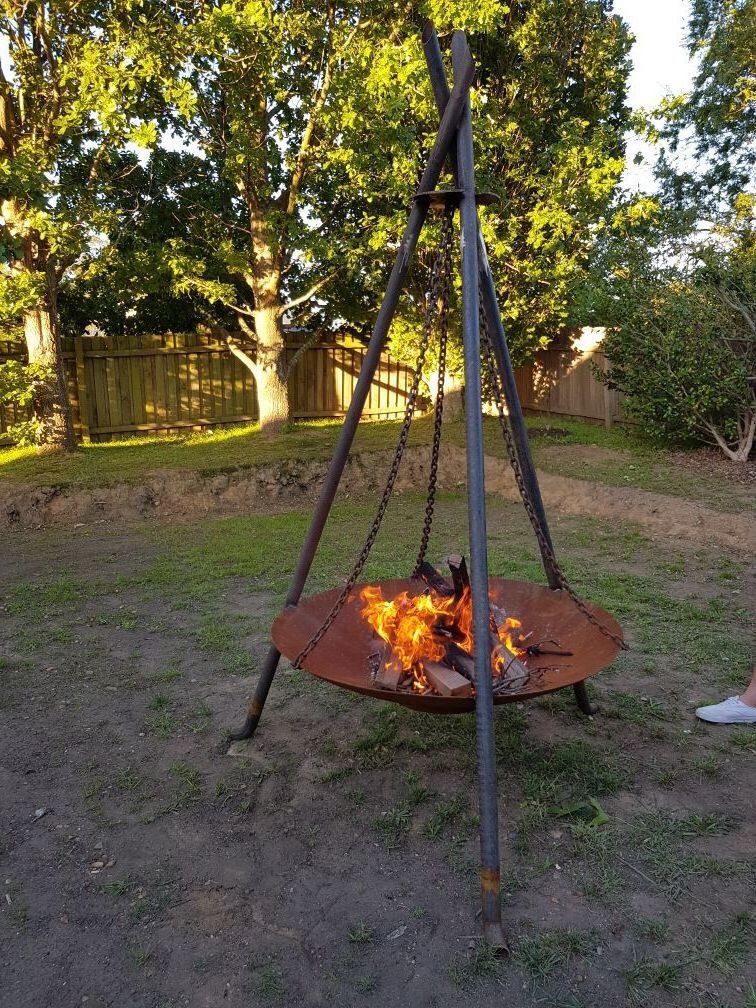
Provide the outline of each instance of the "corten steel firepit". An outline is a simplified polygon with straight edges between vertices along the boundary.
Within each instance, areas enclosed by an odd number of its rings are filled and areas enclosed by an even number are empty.
[[[616,657],[620,647],[585,619],[567,596],[540,585],[491,577],[489,584],[490,597],[516,614],[537,639],[559,640],[560,649],[573,652],[571,656],[558,659],[550,655],[526,656],[522,661],[534,673],[533,680],[520,688],[494,696],[494,704],[521,701],[579,683],[600,671]],[[475,697],[462,698],[423,693],[389,692],[376,686],[371,675],[370,657],[375,650],[377,640],[361,613],[361,604],[357,595],[358,585],[353,596],[347,601],[319,646],[303,661],[302,667],[318,677],[339,686],[379,699],[392,701],[417,710],[441,714],[456,714],[474,711]],[[339,588],[304,599],[298,606],[284,609],[273,624],[272,637],[279,651],[293,661],[324,621],[339,593]],[[404,590],[413,595],[422,593],[427,587],[417,579],[396,579],[379,582],[385,597],[394,597]],[[608,613],[596,606],[589,606],[592,612],[617,634],[621,634],[621,627]]]
[[[441,115],[437,136],[411,206],[406,227],[363,363],[284,606],[273,627],[273,643],[262,668],[243,728],[230,737],[244,740],[254,735],[282,653],[296,665],[338,686],[440,715],[475,711],[479,776],[482,926],[485,937],[502,951],[508,947],[501,926],[498,814],[493,704],[517,701],[570,686],[583,713],[593,713],[584,684],[626,647],[619,624],[605,611],[580,599],[567,581],[555,557],[478,217],[478,207],[492,203],[492,194],[476,193],[469,91],[475,69],[464,33],[454,31],[451,42],[454,88],[449,91],[438,36],[429,22],[423,31],[423,44],[435,99]],[[424,223],[431,213],[441,215],[439,250],[431,265],[420,350],[394,458],[369,532],[345,586],[302,600],[302,595],[338,486]],[[417,559],[405,578],[378,583],[378,611],[365,608],[362,574],[391,497],[413,417],[429,342],[437,328],[439,379],[426,506]],[[449,558],[452,586],[425,560],[435,509],[452,278],[454,218],[459,215],[470,567],[459,557]],[[541,554],[549,587],[489,577],[486,526],[481,371],[496,409],[507,455]],[[406,622],[425,607],[425,632],[440,653],[423,655],[420,662],[403,646],[405,639],[416,642]],[[454,188],[435,189],[447,161]],[[392,633],[387,635],[385,612],[392,613]],[[452,617],[441,609],[451,593]],[[509,636],[512,617],[521,629]]]

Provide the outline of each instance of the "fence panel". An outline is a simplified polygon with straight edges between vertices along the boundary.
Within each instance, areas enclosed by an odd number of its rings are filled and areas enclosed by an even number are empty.
[[[201,429],[211,426],[255,421],[258,415],[255,382],[250,371],[209,334],[168,333],[161,335],[79,338],[64,341],[64,359],[68,391],[77,435],[84,440],[105,440],[131,433]],[[591,361],[603,369],[606,365],[604,356],[595,348],[589,353],[558,349],[540,351],[532,363],[514,369],[523,408],[546,413],[612,423],[623,419],[621,397],[607,389],[594,378]],[[366,346],[357,340],[335,336],[307,348],[296,359],[289,382],[291,408],[294,419],[340,417],[347,411],[364,358]],[[402,417],[411,383],[411,371],[384,353],[372,384],[363,415],[371,419],[393,419]],[[0,440],[11,425],[25,418],[17,407],[0,405]],[[24,358],[18,343],[0,342],[0,361]],[[302,344],[291,340],[286,349],[290,363]]]
[[[517,387],[523,408],[551,414],[590,420],[601,420],[608,426],[619,421],[625,422],[621,404],[622,396],[618,393],[608,389],[594,377],[593,364],[600,370],[606,370],[606,358],[598,349],[585,354],[572,350],[550,349],[538,352],[533,361],[515,369]]]

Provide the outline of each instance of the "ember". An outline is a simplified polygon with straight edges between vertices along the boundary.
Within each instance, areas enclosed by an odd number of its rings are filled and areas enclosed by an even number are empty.
[[[475,689],[472,628],[472,601],[466,563],[463,557],[453,556],[448,559],[453,586],[431,564],[423,563],[416,574],[426,585],[426,591],[416,596],[404,591],[395,597],[386,599],[379,585],[364,587],[359,596],[362,606],[361,613],[385,646],[371,656],[373,681],[382,689],[446,696],[473,696]],[[491,602],[490,641],[494,692],[524,687],[530,677],[530,672],[520,659],[527,655],[526,636],[521,633],[521,620],[507,614]]]

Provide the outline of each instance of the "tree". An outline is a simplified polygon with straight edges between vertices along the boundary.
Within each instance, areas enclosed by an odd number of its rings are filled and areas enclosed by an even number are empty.
[[[684,214],[690,226],[699,225],[709,219],[721,221],[724,214],[742,215],[749,205],[753,208],[753,181],[756,164],[756,75],[753,56],[753,41],[756,36],[756,8],[751,0],[692,0],[689,24],[689,50],[699,63],[691,92],[665,101],[649,121],[648,132],[660,145],[656,171],[666,201]]]
[[[625,393],[627,407],[648,434],[672,442],[700,440],[716,445],[732,462],[748,460],[756,431],[756,397],[753,377],[756,372],[756,251],[751,230],[745,229],[727,252],[706,244],[684,258],[679,255],[650,265],[645,248],[636,249],[627,256],[627,269],[617,271],[612,284],[615,326],[609,329],[603,348],[610,362],[607,372],[596,372],[598,378]]]
[[[522,352],[544,340],[567,315],[568,286],[587,258],[594,220],[606,206],[621,171],[629,35],[606,0],[537,0],[526,5],[496,2],[388,6],[378,3],[309,5],[296,0],[278,3],[231,0],[197,5],[181,30],[188,59],[177,80],[197,96],[190,116],[173,120],[173,132],[186,149],[171,190],[183,203],[186,233],[167,248],[176,293],[195,292],[232,312],[249,345],[232,348],[255,373],[263,429],[273,431],[288,419],[284,320],[316,327],[348,325],[362,331],[380,295],[417,174],[432,141],[437,119],[419,41],[423,15],[431,15],[442,32],[458,26],[467,29],[482,70],[474,98],[481,187],[491,186],[504,196],[500,208],[486,212],[485,230],[501,285],[503,309]],[[421,284],[419,279],[393,344],[403,358],[412,359]],[[433,233],[432,227],[420,251],[419,278]],[[197,200],[197,185],[218,198]]]
[[[604,232],[594,264],[595,282],[583,304],[591,304],[595,320],[613,326],[604,347],[612,363],[608,373],[597,377],[625,390],[629,406],[649,433],[672,440],[697,439],[717,445],[733,462],[747,459],[752,448],[756,423],[753,376],[756,372],[756,234],[754,227],[753,169],[756,164],[756,87],[752,59],[752,42],[756,28],[756,8],[744,0],[693,0],[690,23],[690,49],[699,62],[691,93],[665,101],[647,120],[644,132],[659,145],[656,170],[659,191],[623,199],[617,206],[612,228]]]
[[[60,282],[92,254],[92,244],[106,242],[114,218],[109,196],[137,159],[123,154],[126,144],[148,146],[155,142],[158,129],[157,117],[167,104],[188,112],[189,91],[165,75],[172,56],[170,23],[160,5],[143,0],[0,0],[0,34],[7,44],[7,63],[0,66],[0,210],[2,214],[0,319],[7,327],[20,324],[27,347],[38,440],[74,446],[61,358],[58,301]]]

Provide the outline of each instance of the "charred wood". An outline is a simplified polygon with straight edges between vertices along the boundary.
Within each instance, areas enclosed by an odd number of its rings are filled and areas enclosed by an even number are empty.
[[[446,559],[451,572],[454,589],[454,596],[456,600],[460,600],[466,590],[469,591],[470,587],[469,574],[465,558],[460,555],[451,555]]]
[[[415,576],[426,584],[435,593],[443,597],[450,597],[454,595],[454,589],[437,569],[427,561],[423,561],[416,571]]]

